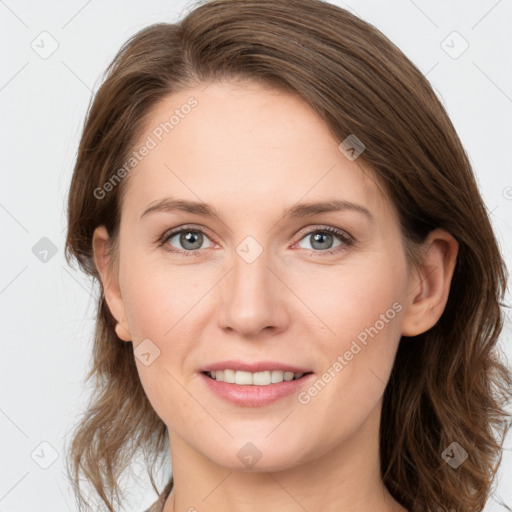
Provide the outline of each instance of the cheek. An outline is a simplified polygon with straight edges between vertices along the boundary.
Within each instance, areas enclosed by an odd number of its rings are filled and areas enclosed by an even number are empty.
[[[318,351],[322,358],[323,368],[319,383],[304,396],[303,402],[329,403],[337,414],[349,411],[362,419],[369,409],[377,403],[387,383],[400,337],[403,291],[405,284],[404,272],[398,263],[392,264],[390,259],[387,263],[383,262],[357,266],[337,272],[336,279],[315,278],[315,293],[308,294],[308,305],[321,321],[321,336],[316,337]]]
[[[187,385],[181,373],[184,368],[192,368],[191,356],[200,342],[206,316],[201,313],[207,301],[203,300],[215,281],[212,271],[200,273],[194,265],[172,267],[170,263],[164,265],[146,261],[141,258],[126,258],[124,269],[121,269],[123,298],[136,357],[139,351],[137,346],[146,340],[150,340],[158,356],[148,365],[143,364],[139,358],[135,358],[140,379],[147,396],[156,411],[168,425],[177,420],[166,416],[176,410],[180,410],[180,421],[185,421],[191,408],[190,395],[185,392],[182,385]]]
[[[198,301],[198,290],[177,276],[179,272],[174,272],[172,276],[166,276],[153,267],[151,272],[138,273],[134,267],[126,287],[125,304],[132,337],[136,364],[140,380],[145,393],[155,411],[165,424],[171,426],[194,421],[194,408],[189,395],[185,390],[187,384],[180,373],[182,368],[188,364],[188,356],[199,338],[195,328],[193,305]],[[148,338],[151,342],[150,347],[157,355],[148,366],[136,355],[142,352],[142,343],[147,343]],[[175,415],[179,410],[179,418]]]
[[[197,272],[193,273],[192,266],[175,268],[171,269],[171,265],[143,264],[136,261],[129,265],[130,271],[125,273],[123,292],[123,298],[130,328],[134,339],[138,341],[147,338],[154,339],[157,344],[164,343],[166,339],[175,336],[175,332],[183,325],[187,324],[194,307],[207,292],[209,288],[208,281],[199,277]]]
[[[324,273],[310,273],[310,278],[306,280],[302,277],[296,280],[295,288],[298,296],[303,297],[308,310],[314,313],[325,337],[327,352],[331,352],[328,347],[339,349],[376,324],[377,329],[387,336],[391,330],[396,333],[399,313],[402,308],[400,303],[405,285],[404,274],[399,267],[372,262],[367,265],[363,262]]]

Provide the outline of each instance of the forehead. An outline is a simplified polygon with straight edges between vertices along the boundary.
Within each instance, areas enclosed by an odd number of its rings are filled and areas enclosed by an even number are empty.
[[[135,147],[135,151],[145,146],[150,148],[128,175],[123,208],[138,214],[151,202],[169,195],[214,204],[218,209],[229,208],[246,211],[268,209],[274,204],[284,207],[301,200],[313,200],[336,197],[372,206],[374,210],[385,206],[369,169],[362,159],[351,161],[338,149],[339,141],[334,138],[326,124],[302,98],[261,84],[220,82],[199,86],[168,96],[157,104],[145,119],[144,129]]]

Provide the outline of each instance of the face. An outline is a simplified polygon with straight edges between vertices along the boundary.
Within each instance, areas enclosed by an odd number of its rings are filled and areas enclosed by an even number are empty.
[[[128,175],[120,225],[118,281],[119,297],[109,294],[109,306],[134,346],[140,379],[154,410],[168,426],[172,442],[179,443],[217,465],[241,469],[240,449],[262,453],[257,469],[275,470],[292,467],[312,460],[350,442],[365,425],[379,417],[381,400],[401,335],[405,306],[412,290],[397,217],[360,159],[348,160],[319,116],[300,98],[255,84],[216,83],[168,96],[152,112],[138,146],[155,143]],[[279,369],[307,374],[295,381],[252,386],[214,381],[202,371],[218,364],[226,369],[270,371],[250,378],[287,377]],[[217,215],[209,215],[206,208],[178,208],[169,201],[206,203]],[[179,120],[167,134],[161,127],[178,108]],[[193,108],[183,108],[192,96],[197,102]],[[249,378],[243,372],[234,379]]]

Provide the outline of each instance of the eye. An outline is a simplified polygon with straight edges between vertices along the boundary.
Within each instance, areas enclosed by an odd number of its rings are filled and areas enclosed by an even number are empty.
[[[196,228],[183,227],[178,230],[167,232],[160,241],[160,243],[167,251],[181,253],[185,256],[190,256],[197,255],[197,251],[204,249],[203,244],[204,241],[209,239],[205,233],[201,230]],[[171,242],[175,238],[175,244],[178,244],[178,247],[174,246]]]
[[[185,226],[165,233],[159,241],[159,243],[165,250],[187,256],[199,256],[201,250],[207,248],[203,246],[204,241],[210,239],[202,229]],[[299,242],[311,237],[310,248],[304,248],[310,250],[314,254],[323,255],[336,253],[345,249],[354,243],[354,239],[342,230],[328,226],[311,230],[302,237]],[[336,238],[340,241],[337,245],[331,245]],[[174,245],[172,242],[174,238]]]
[[[316,229],[308,232],[306,234],[301,240],[305,240],[309,237],[311,241],[310,245],[314,253],[327,254],[332,254],[342,250],[354,243],[354,239],[340,229],[327,226],[320,229]],[[333,246],[333,240],[337,238],[341,241],[337,245]]]

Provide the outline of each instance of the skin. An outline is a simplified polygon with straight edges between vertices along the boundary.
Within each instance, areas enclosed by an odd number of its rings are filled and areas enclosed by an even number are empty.
[[[122,207],[118,260],[110,260],[107,252],[108,234],[102,225],[95,230],[93,243],[96,265],[100,272],[107,303],[118,323],[115,330],[122,341],[133,341],[134,350],[146,338],[160,350],[160,354],[148,367],[135,357],[140,379],[150,402],[168,428],[175,487],[165,506],[165,512],[193,510],[223,512],[281,511],[405,511],[388,493],[380,477],[378,439],[382,398],[401,335],[413,336],[432,328],[445,308],[457,252],[457,242],[444,230],[433,231],[424,244],[425,256],[421,269],[409,268],[394,208],[380,192],[362,160],[349,161],[323,121],[301,98],[254,83],[217,82],[205,87],[205,83],[166,98],[154,108],[139,142],[193,95],[199,103],[125,178],[126,194]],[[281,361],[311,369],[319,378],[367,327],[373,326],[396,303],[400,309],[308,404],[301,404],[295,393],[263,407],[249,408],[231,404],[209,391],[197,370],[206,364],[227,359]],[[352,209],[293,219],[283,217],[283,210],[300,202],[314,202],[334,198],[352,202],[369,209],[372,219]],[[221,220],[173,210],[140,216],[152,202],[168,196],[210,204],[220,212]],[[195,256],[182,256],[193,244],[180,243],[179,234],[165,244],[179,252],[168,252],[157,240],[170,229],[190,224],[203,231],[203,242]],[[254,238],[264,251],[250,264],[235,251],[248,235]],[[334,235],[321,246],[312,237],[328,225],[348,233],[356,241],[349,246]],[[263,454],[251,469],[243,465],[236,453],[249,441]],[[322,254],[322,248],[339,248],[337,254]]]

